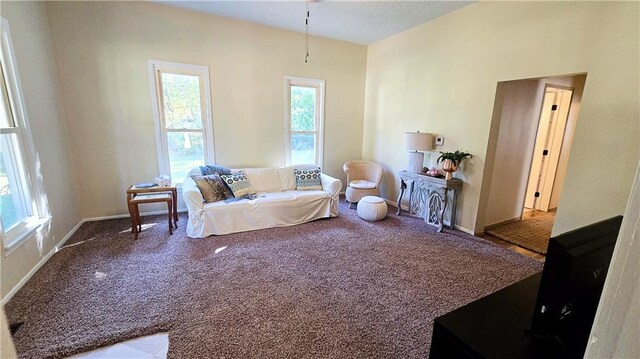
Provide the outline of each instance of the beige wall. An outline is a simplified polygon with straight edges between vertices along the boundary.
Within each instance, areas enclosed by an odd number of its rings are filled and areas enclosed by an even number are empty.
[[[80,187],[82,213],[84,217],[104,216],[127,213],[123,192],[132,183],[151,180],[158,175],[158,170],[147,66],[148,59],[188,63],[210,67],[214,138],[217,164],[233,167],[284,165],[284,75],[325,79],[326,85],[324,171],[344,180],[341,165],[348,160],[361,157],[366,61],[366,47],[345,42],[312,37],[310,62],[304,65],[305,37],[301,34],[146,2],[48,2],[47,7],[55,49],[57,65]]]
[[[591,335],[584,358],[640,358],[640,344],[638,340],[640,333],[640,276],[638,270],[640,263],[640,162],[637,169],[635,182],[624,217],[605,283],[601,298],[591,331]]]
[[[535,142],[544,87],[541,92],[538,79],[504,82],[498,85],[504,93],[504,99],[501,105],[495,104],[502,107],[501,116],[493,120],[499,121],[499,131],[497,139],[489,196],[486,205],[486,218],[484,227],[515,219],[521,216],[530,169],[532,154]]]
[[[363,156],[380,162],[386,167],[384,195],[393,200],[396,196],[398,183],[395,173],[405,167],[406,160],[402,145],[402,132],[417,129],[442,134],[446,139],[443,150],[465,149],[475,155],[456,175],[466,181],[461,198],[458,225],[465,229],[481,231],[476,220],[478,210],[497,83],[501,81],[586,72],[588,77],[570,157],[564,189],[554,230],[556,234],[623,212],[633,179],[634,166],[639,157],[639,112],[638,3],[552,2],[479,2],[412,29],[378,42],[368,47]],[[610,165],[610,154],[615,154],[617,166],[602,181],[603,169]]]
[[[69,145],[69,139],[63,115],[55,72],[53,53],[44,4],[40,2],[3,2],[1,15],[9,21],[16,59],[29,121],[37,155],[37,172],[46,193],[46,198],[42,199],[47,205],[51,218],[51,224],[46,226],[38,237],[27,241],[7,256],[3,249],[0,255],[1,284],[0,295],[3,297],[43,259],[82,219],[76,200],[76,184]]]
[[[13,343],[8,325],[7,319],[4,311],[4,307],[0,305],[0,358],[7,359],[11,359],[18,358]]]

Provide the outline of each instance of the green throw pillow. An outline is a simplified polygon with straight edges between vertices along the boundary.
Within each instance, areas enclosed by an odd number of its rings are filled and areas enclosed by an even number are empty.
[[[220,176],[224,182],[231,191],[234,197],[239,198],[247,198],[252,196],[256,194],[257,192],[252,186],[248,180],[243,172],[239,172],[239,173],[227,175],[220,175]]]
[[[294,169],[294,171],[296,182],[296,190],[322,190],[321,178],[321,170],[319,167],[314,169]]]

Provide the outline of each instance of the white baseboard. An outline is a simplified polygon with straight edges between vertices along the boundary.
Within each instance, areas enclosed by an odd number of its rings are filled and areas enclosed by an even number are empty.
[[[455,229],[471,235],[475,236],[475,235],[474,231],[458,225],[455,225],[454,227]]]
[[[484,226],[484,231],[482,232],[486,232],[486,230],[488,230],[504,225],[522,220],[522,217],[514,217],[509,219],[497,222],[490,224]]]
[[[385,199],[383,198],[388,205],[392,206],[397,208],[397,202],[389,200],[390,199]],[[402,210],[408,211],[408,207],[404,205],[401,205]]]
[[[468,234],[474,235],[474,231],[458,225],[455,225],[454,228]],[[397,208],[397,202],[392,201],[388,199],[384,199],[387,204],[389,205]],[[407,206],[401,204],[401,208],[404,212],[409,210]],[[446,225],[450,225],[450,223],[446,222],[445,223]]]
[[[80,227],[80,226],[87,221],[83,219],[77,225],[73,227],[67,235],[28,272],[8,293],[4,296],[0,302],[1,305],[5,305],[26,283],[64,244]]]
[[[116,219],[126,218],[130,217],[130,216],[127,212],[127,214],[112,215],[108,216],[103,216],[86,218],[82,221],[86,222],[99,221],[103,220]],[[156,215],[165,214],[168,212],[165,210],[158,210],[160,211],[141,212],[140,215],[143,216]],[[182,209],[178,209],[178,213],[188,212],[187,211],[186,207]]]

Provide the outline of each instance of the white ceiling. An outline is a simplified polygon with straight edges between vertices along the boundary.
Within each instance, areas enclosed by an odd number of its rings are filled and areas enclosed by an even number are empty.
[[[308,3],[310,13],[309,34],[367,45],[410,28],[429,21],[472,3],[468,1],[319,1]],[[305,32],[305,1],[165,1],[155,2],[191,10],[202,12],[299,32]]]

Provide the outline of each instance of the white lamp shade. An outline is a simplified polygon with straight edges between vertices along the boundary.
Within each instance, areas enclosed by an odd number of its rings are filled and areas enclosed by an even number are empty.
[[[413,132],[404,132],[404,143],[406,151],[427,151],[433,149],[433,136],[431,133]]]

